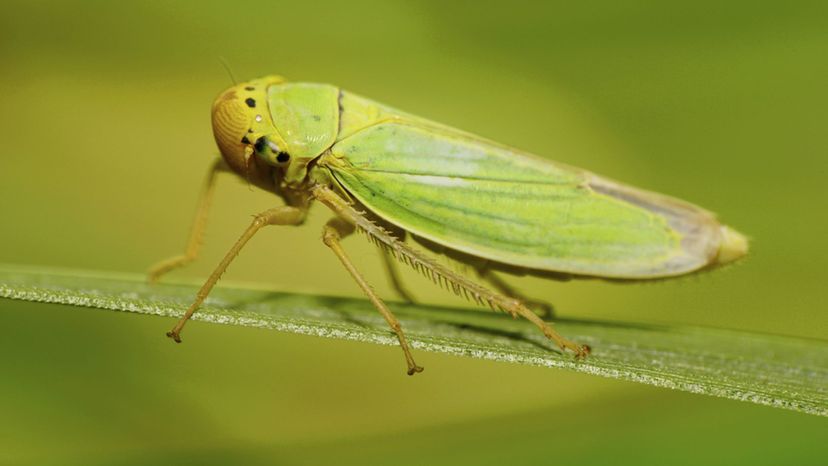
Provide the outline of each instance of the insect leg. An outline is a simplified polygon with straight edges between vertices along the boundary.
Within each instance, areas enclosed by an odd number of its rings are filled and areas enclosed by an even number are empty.
[[[476,269],[478,276],[487,282],[498,291],[503,294],[520,300],[539,316],[545,319],[549,319],[554,318],[554,311],[552,306],[545,302],[528,298],[505,281],[491,270],[485,267]]]
[[[196,259],[201,246],[203,234],[206,224],[207,216],[215,188],[216,175],[221,172],[226,172],[230,170],[223,159],[218,159],[213,164],[208,174],[202,191],[199,197],[195,218],[192,225],[189,239],[184,254],[168,258],[158,262],[151,267],[148,272],[148,283],[156,283],[161,276],[172,270],[183,266]]]
[[[245,244],[262,228],[269,225],[297,225],[303,222],[306,214],[306,210],[285,206],[267,210],[256,215],[253,221],[225,256],[203,285],[198,292],[194,301],[172,330],[166,334],[177,342],[181,342],[180,334],[185,324],[206,298],[208,294],[232,261],[238,254]]]
[[[415,363],[405,336],[398,320],[385,304],[376,294],[348,257],[341,245],[340,241],[342,237],[352,233],[354,229],[353,225],[339,218],[334,218],[327,223],[323,230],[323,241],[336,255],[372,303],[380,312],[395,333],[403,350],[408,367],[407,372],[409,376],[422,371],[424,369]]]
[[[546,322],[519,301],[514,299],[510,300],[507,297],[506,301],[501,301],[500,306],[512,315],[520,315],[534,324],[543,332],[546,337],[553,341],[562,350],[568,349],[574,352],[577,358],[581,359],[586,357],[591,351],[589,346],[575,343],[565,338],[552,328],[550,324]]]
[[[413,302],[415,301],[413,297],[404,286],[402,283],[396,263],[391,251],[383,248],[381,252],[386,273],[389,281],[396,292],[405,302]]]
[[[341,217],[388,247],[419,271],[424,269],[434,282],[443,281],[448,283],[455,289],[460,290],[472,300],[506,312],[515,317],[521,316],[533,323],[562,350],[570,349],[580,358],[585,357],[590,351],[589,346],[577,344],[565,338],[518,300],[493,291],[451,270],[419,251],[400,241],[383,228],[373,222],[362,213],[355,209],[328,187],[319,185],[312,188],[312,193],[315,198],[330,208]]]
[[[407,290],[402,280],[396,263],[400,258],[394,254],[392,250],[379,244],[382,256],[383,264],[388,281],[400,299],[406,302],[411,303],[415,302],[413,295]],[[386,224],[382,226],[388,230],[401,241],[405,238],[406,232],[390,224]]]

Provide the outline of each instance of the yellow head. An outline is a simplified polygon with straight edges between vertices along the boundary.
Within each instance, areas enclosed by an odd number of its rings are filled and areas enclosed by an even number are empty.
[[[212,122],[214,137],[224,159],[232,169],[258,186],[269,189],[273,186],[273,167],[288,166],[291,156],[283,150],[287,146],[277,130],[268,111],[267,90],[271,85],[283,83],[286,79],[273,75],[235,85],[219,95],[214,102],[212,108]]]

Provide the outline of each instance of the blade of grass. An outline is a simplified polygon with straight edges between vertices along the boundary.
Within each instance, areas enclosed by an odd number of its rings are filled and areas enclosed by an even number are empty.
[[[717,329],[591,321],[561,320],[555,323],[562,334],[592,347],[593,353],[584,362],[562,354],[529,323],[499,314],[464,309],[397,303],[391,303],[414,349],[462,356],[565,369],[674,389],[750,402],[828,417],[828,342],[824,341]],[[367,300],[276,292],[230,285],[217,287],[194,318],[199,321],[271,329],[294,333],[391,345],[398,343],[384,321]],[[54,303],[173,317],[178,317],[187,307],[196,293],[197,286],[180,284],[146,285],[142,276],[96,272],[84,272],[6,265],[0,265],[0,298]],[[159,325],[159,336],[164,332],[171,323]]]

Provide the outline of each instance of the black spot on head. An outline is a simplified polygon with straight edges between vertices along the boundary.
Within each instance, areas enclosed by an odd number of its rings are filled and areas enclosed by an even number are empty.
[[[255,87],[251,86],[246,86],[244,89],[247,91],[254,91],[255,89]]]
[[[246,135],[241,140],[242,143],[245,144],[250,144],[250,142]]]
[[[312,116],[313,120],[318,122],[321,121],[321,117],[318,115],[314,115]]]
[[[261,137],[256,140],[254,147],[257,152],[261,152],[264,148],[266,141],[265,137]]]
[[[290,156],[288,153],[284,152],[280,152],[277,156],[277,162],[282,163],[288,162],[290,160]]]
[[[256,103],[255,99],[251,98],[247,98],[245,101],[248,107],[253,108],[255,108],[256,104]]]
[[[251,128],[250,130],[249,128],[247,132],[249,133],[253,133],[253,129]]]

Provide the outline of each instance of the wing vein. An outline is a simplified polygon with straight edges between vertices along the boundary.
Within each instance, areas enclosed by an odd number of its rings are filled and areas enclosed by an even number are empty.
[[[559,182],[555,182],[536,180],[520,180],[500,178],[482,177],[463,175],[447,175],[443,173],[435,172],[409,172],[397,170],[388,170],[369,168],[353,165],[353,168],[361,172],[400,175],[416,177],[430,177],[452,179],[459,179],[471,181],[480,181],[510,183],[517,183],[531,185],[568,186],[580,186],[566,180]]]

